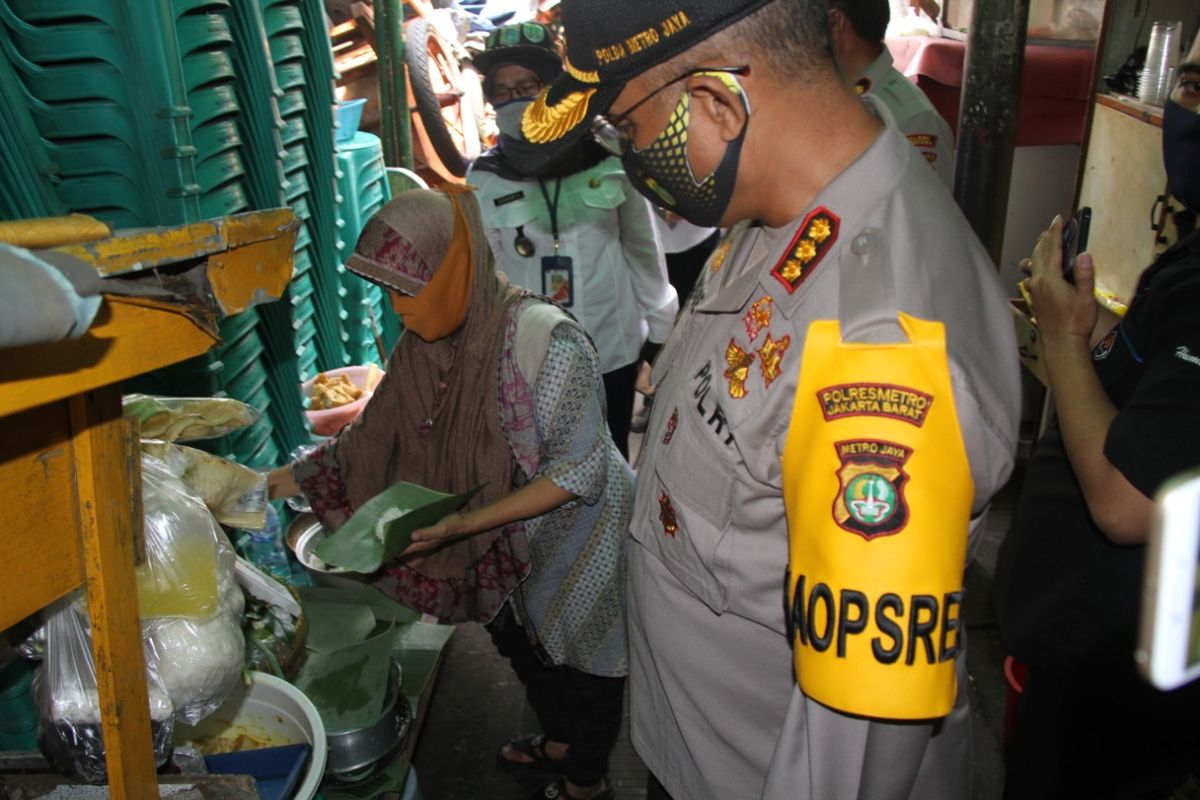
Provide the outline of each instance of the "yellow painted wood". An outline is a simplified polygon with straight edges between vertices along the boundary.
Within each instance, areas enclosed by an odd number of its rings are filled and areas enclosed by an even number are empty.
[[[285,236],[242,245],[223,253],[209,256],[207,273],[215,297],[222,311],[228,315],[239,313],[253,305],[281,297],[291,279],[294,265],[294,236]]]
[[[31,249],[49,248],[94,241],[109,237],[112,233],[106,224],[90,216],[81,214],[71,214],[66,216],[0,222],[0,242]]]
[[[81,542],[77,527],[73,448],[70,436],[67,403],[58,402],[0,419],[0,507],[5,509],[5,549],[3,575],[0,579],[0,631],[7,628],[76,588],[84,579]]]
[[[75,474],[90,619],[110,792],[115,799],[132,800],[158,798],[158,791],[150,731],[149,705],[136,591],[134,530],[143,524],[132,494],[141,487],[139,448],[122,415],[120,387],[115,385],[74,396],[68,401],[76,462]]]
[[[295,237],[298,224],[291,209],[281,208],[236,215],[170,228],[120,230],[113,236],[98,242],[61,248],[61,250],[94,265],[102,275],[112,275],[198,259],[251,242],[281,237]]]
[[[171,305],[107,296],[98,322],[81,338],[19,348],[0,349],[0,416],[20,411],[103,386],[204,353],[218,342],[217,338],[203,329],[180,309]]]

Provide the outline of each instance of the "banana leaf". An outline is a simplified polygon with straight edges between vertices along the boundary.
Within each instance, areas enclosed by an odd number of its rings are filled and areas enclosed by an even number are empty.
[[[308,631],[304,646],[317,653],[327,653],[359,643],[367,639],[376,628],[376,617],[369,606],[351,603],[334,603],[308,600],[302,597],[302,602],[308,625]]]
[[[414,531],[434,524],[447,515],[459,509],[483,487],[478,487],[460,494],[451,495],[401,481],[364,503],[350,519],[315,549],[315,555],[329,564],[359,572],[370,573],[399,554],[411,544],[411,536]]]
[[[421,613],[390,598],[374,587],[368,584],[340,587],[296,587],[303,603],[313,602],[331,604],[346,604],[363,605],[369,607],[378,621],[404,623],[419,620]]]
[[[327,730],[333,732],[354,730],[374,724],[380,718],[387,692],[395,628],[389,625],[385,631],[364,641],[335,651],[323,653],[311,651],[293,683],[314,703]]]

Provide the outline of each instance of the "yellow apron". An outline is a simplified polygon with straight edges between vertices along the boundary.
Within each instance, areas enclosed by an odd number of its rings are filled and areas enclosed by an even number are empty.
[[[944,325],[900,314],[897,319],[909,342],[878,344],[843,343],[838,321],[815,321],[808,330],[796,396],[783,456],[783,486],[789,529],[789,627],[792,632],[796,678],[804,694],[839,711],[894,720],[942,717],[952,709],[956,691],[954,663],[962,637],[962,581],[974,487],[956,413],[946,353]]]

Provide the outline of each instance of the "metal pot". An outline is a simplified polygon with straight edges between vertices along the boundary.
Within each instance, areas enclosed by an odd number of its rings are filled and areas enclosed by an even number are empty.
[[[406,742],[412,721],[412,714],[408,703],[401,691],[401,675],[399,666],[393,663],[389,679],[383,711],[377,723],[363,728],[337,732],[327,732],[328,753],[325,775],[341,782],[357,782],[374,773],[376,767],[389,755],[403,748]]]

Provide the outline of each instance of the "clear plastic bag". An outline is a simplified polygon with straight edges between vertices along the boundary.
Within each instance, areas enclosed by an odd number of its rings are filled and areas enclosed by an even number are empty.
[[[250,426],[260,418],[261,412],[240,401],[228,397],[186,398],[164,397],[130,393],[123,398],[124,415],[138,418],[141,422],[141,438],[171,442],[200,440],[220,437],[236,430]]]
[[[181,720],[193,725],[219,707],[242,675],[245,647],[240,628],[245,599],[235,577],[236,553],[202,501],[187,492],[165,464],[144,453],[142,459],[147,558],[138,568],[139,600],[147,658]]]
[[[142,618],[175,617],[206,619],[217,613],[219,605],[218,573],[219,544],[224,537],[208,509],[201,500],[188,493],[166,464],[144,453],[142,457],[144,523],[146,558],[137,568],[139,610]],[[224,568],[232,570],[235,553],[228,547]]]
[[[102,783],[107,779],[95,667],[92,653],[90,627],[79,592],[54,603],[46,612],[46,649],[44,662],[35,679],[34,689],[39,711],[38,747],[52,766],[61,773],[87,783]],[[173,706],[164,687],[153,669],[147,668],[147,677],[153,749],[157,766],[163,767],[170,755],[173,726]]]
[[[266,525],[267,491],[266,475],[212,454],[187,446],[158,441],[142,441],[142,451],[162,461],[190,492],[203,501],[218,523],[236,528],[258,530]]]

